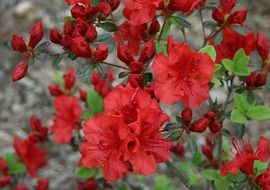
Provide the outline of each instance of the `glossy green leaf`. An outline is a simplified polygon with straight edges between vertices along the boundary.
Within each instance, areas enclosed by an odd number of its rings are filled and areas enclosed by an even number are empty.
[[[165,45],[161,42],[157,42],[155,46],[157,55],[158,53],[162,53],[166,56],[168,56],[167,49]]]
[[[261,120],[270,119],[270,107],[260,105],[258,106],[252,106],[248,108],[246,112],[246,116],[247,116],[253,120]]]
[[[86,180],[93,177],[97,174],[98,170],[97,168],[90,169],[85,167],[80,167],[76,170],[75,175],[76,177],[82,180]]]
[[[103,98],[94,90],[92,89],[88,91],[87,96],[87,104],[89,108],[90,112],[89,113],[89,117],[93,117],[95,115],[99,113],[102,113],[103,111]]]
[[[216,59],[216,51],[214,47],[215,46],[208,45],[206,46],[201,49],[200,50],[199,52],[203,53],[207,53],[214,62]]]

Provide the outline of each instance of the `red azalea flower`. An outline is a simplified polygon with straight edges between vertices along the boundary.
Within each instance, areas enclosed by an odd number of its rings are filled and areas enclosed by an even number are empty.
[[[85,40],[85,39],[81,37],[77,37],[72,39],[72,43],[71,47],[72,51],[76,56],[86,58],[90,58],[92,55],[92,51],[89,46],[89,45]]]
[[[257,49],[261,57],[264,62],[268,62],[269,58],[269,42],[266,36],[262,33],[258,33],[257,38]]]
[[[37,44],[41,41],[44,35],[42,23],[41,21],[37,21],[30,31],[30,39],[28,45],[30,47],[33,49],[35,48]]]
[[[263,190],[270,190],[270,167],[268,167],[266,171],[258,176],[256,178],[256,183],[260,185]]]
[[[38,118],[34,115],[33,114],[30,118],[30,124],[32,131],[33,132],[31,132],[29,137],[34,138],[31,140],[43,141],[47,140],[48,128],[44,127],[41,122],[39,118]]]
[[[250,143],[244,143],[242,148],[241,150],[236,141],[236,139],[233,139],[232,143],[237,152],[234,158],[228,163],[222,166],[221,171],[221,175],[223,176],[227,175],[231,173],[236,175],[238,171],[239,170],[248,175],[252,175],[254,174],[253,165],[255,160],[259,160],[263,162],[265,162],[269,159],[270,155],[269,147],[270,143],[265,137],[261,136],[258,143],[258,147],[255,153]]]
[[[8,176],[8,167],[7,162],[3,159],[4,158],[0,156],[0,187],[3,187],[9,184],[11,180],[11,178],[12,177]]]
[[[204,1],[202,0],[170,0],[169,3],[168,8],[173,11],[180,11],[184,13],[184,15],[188,15]]]
[[[214,38],[210,39],[209,43],[215,46],[216,52],[217,54],[216,63],[221,63],[221,60],[226,58],[231,59],[232,59],[237,51],[241,48],[243,48],[246,54],[248,55],[253,51],[256,49],[256,37],[252,31],[249,31],[247,35],[242,35],[233,30],[229,28],[223,30],[223,36],[222,41],[219,45],[214,45]]]
[[[48,89],[51,95],[55,97],[63,95],[65,93],[59,88],[61,87],[57,84],[54,83],[50,85],[49,84]]]
[[[79,100],[77,97],[71,96],[71,97],[63,95],[64,96],[59,96],[55,98],[54,103],[55,110],[56,114],[53,120],[53,123],[51,127],[52,134],[53,132],[55,142],[62,144],[68,143],[71,139],[73,130],[77,128],[81,118],[82,113],[82,109],[80,105],[79,104]]]
[[[40,179],[37,181],[37,185],[35,189],[36,190],[48,190],[49,188],[49,179],[47,178],[42,178],[44,179]]]
[[[168,116],[162,112],[156,100],[152,99],[147,92],[139,88],[135,89],[129,86],[125,87],[119,85],[112,92],[105,97],[105,114],[96,115],[93,120],[87,120],[84,124],[83,128],[86,142],[83,143],[81,147],[81,152],[83,155],[82,163],[87,167],[102,167],[105,178],[109,180],[115,180],[124,176],[128,171],[145,175],[150,175],[156,171],[156,164],[166,161],[170,156],[169,150],[171,146],[171,143],[163,138],[160,132],[160,128],[164,122],[169,120]]]
[[[212,13],[212,17],[220,24],[224,24],[225,23],[230,25],[231,24],[244,24],[242,23],[246,20],[247,14],[247,9],[241,9],[236,11],[232,13],[231,12],[234,7],[236,3],[236,0],[220,0],[221,6],[222,7],[215,7]]]
[[[90,3],[92,1],[90,0],[66,0],[67,4],[69,5],[73,5],[79,3],[85,4],[85,5]]]
[[[22,53],[26,52],[27,50],[27,45],[26,45],[24,40],[23,37],[17,34],[14,34],[12,38],[11,44],[14,50],[19,52]]]
[[[152,67],[154,72],[155,77],[154,86],[154,90],[156,97],[160,99],[160,101],[168,104],[172,104],[178,101],[191,108],[200,106],[200,104],[208,98],[209,94],[209,89],[208,85],[212,78],[214,73],[214,63],[211,59],[207,54],[194,52],[187,44],[183,43],[179,43],[169,36],[168,43],[168,57],[166,57],[161,53],[157,55],[155,59]]]
[[[109,49],[108,44],[98,44],[94,52],[93,53],[93,61],[96,63],[103,61],[106,59],[107,59],[109,51],[108,51]]]
[[[0,187],[4,187],[8,185],[10,182],[11,181],[11,177],[9,176],[1,176],[0,179]]]
[[[15,190],[28,190],[28,188],[23,184],[18,184],[20,185],[16,185],[14,189]]]
[[[124,3],[124,7],[123,14],[126,18],[130,20],[132,25],[139,25],[147,23],[151,21],[154,17],[159,6],[162,5],[163,1],[161,0],[151,0],[153,1],[146,0],[142,0],[138,1],[134,0],[126,0]]]
[[[140,44],[141,40],[145,38],[148,35],[146,34],[147,28],[147,24],[135,26],[130,24],[129,22],[124,22],[119,26],[117,31],[115,34],[114,38],[118,43],[119,44],[124,44],[122,43],[127,42],[126,44],[130,50],[131,50],[132,54],[137,55],[139,52],[140,48]]]
[[[30,139],[28,138],[24,140],[23,140],[19,137],[15,136],[13,143],[13,146],[16,151],[17,156],[21,159],[26,166],[27,169],[29,173],[32,177],[36,177],[37,175],[37,170],[43,167],[47,164],[46,155],[47,155],[46,150],[45,148],[38,148],[36,143]]]

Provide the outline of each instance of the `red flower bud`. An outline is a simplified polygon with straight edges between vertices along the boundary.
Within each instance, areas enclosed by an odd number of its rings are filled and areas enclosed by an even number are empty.
[[[144,70],[144,66],[142,62],[135,62],[137,61],[133,62],[130,64],[130,67],[131,73],[135,74],[136,73],[140,73]]]
[[[128,81],[131,85],[133,88],[141,87],[143,86],[142,81],[143,77],[142,74],[130,74],[128,77]]]
[[[16,66],[13,70],[11,75],[12,77],[12,81],[15,82],[25,77],[26,74],[28,69],[28,60],[23,60],[23,61],[16,65]]]
[[[38,21],[32,28],[30,32],[30,39],[28,45],[29,46],[32,48],[35,48],[37,44],[41,41],[44,35],[42,23],[41,21]]]
[[[158,20],[156,20],[152,21],[152,22],[149,29],[149,34],[156,34],[160,29],[160,24]]]
[[[262,74],[258,74],[256,78],[256,82],[255,85],[256,87],[260,87],[265,85],[267,81],[267,74],[261,73]]]
[[[72,39],[72,43],[71,47],[72,51],[76,56],[86,58],[90,58],[92,55],[92,51],[89,46],[89,44],[83,39],[85,38],[79,37]]]
[[[222,128],[222,124],[218,121],[217,120],[209,124],[210,131],[213,133],[215,133],[219,132]]]
[[[185,154],[185,149],[183,145],[179,143],[178,143],[174,145],[173,145],[170,150],[172,151],[170,152],[172,152],[179,156],[184,156]]]
[[[22,36],[16,34],[14,35],[13,36],[11,42],[11,44],[14,50],[19,52],[21,53],[25,53],[23,52],[27,51],[27,47]]]
[[[120,3],[120,0],[109,0],[109,3],[113,12],[115,10],[119,7]]]
[[[71,36],[67,35],[65,35],[61,41],[60,45],[61,44],[64,48],[70,48],[72,44],[72,40]]]
[[[72,17],[76,18],[80,17],[78,18],[84,18],[85,16],[85,7],[81,5],[76,4],[71,10],[71,13]]]
[[[52,84],[48,86],[48,89],[51,95],[55,97],[62,95],[63,95],[63,93],[58,84]]]
[[[65,23],[64,28],[64,34],[69,35],[71,35],[74,29],[73,25],[71,20],[67,20]]]
[[[49,179],[45,178],[43,179],[39,179],[37,183],[37,186],[35,190],[48,190],[49,188]]]
[[[94,179],[90,179],[84,182],[80,181],[77,182],[77,186],[78,190],[96,190],[98,185],[96,180]]]
[[[185,125],[189,125],[191,123],[192,117],[192,112],[191,108],[187,107],[182,111],[181,116],[182,120]]]
[[[224,15],[221,9],[220,9],[216,7],[215,7],[212,13],[212,15],[213,19],[217,21],[217,22],[221,24],[224,23]]]
[[[213,152],[213,150],[211,146],[206,145],[202,145],[201,150],[202,148],[202,152],[210,161],[213,160],[214,157],[213,156],[212,150]]]
[[[201,133],[205,131],[207,129],[208,125],[209,122],[207,118],[202,118],[198,120],[191,124],[190,131]]]
[[[86,33],[86,37],[89,43],[93,42],[96,38],[97,37],[97,33],[96,29],[93,25],[89,25]]]
[[[0,157],[0,170],[4,175],[8,175],[8,167],[7,162],[2,158],[4,157]]]
[[[53,28],[52,30],[51,28],[50,35],[50,39],[53,43],[58,44],[61,42],[62,38],[63,38],[61,34],[57,29]]]
[[[267,37],[262,33],[258,33],[257,38],[257,48],[258,52],[263,60],[265,61],[269,59],[269,43]]]
[[[86,101],[87,99],[87,92],[83,90],[80,88],[79,89],[80,98],[82,101]]]
[[[245,9],[241,9],[243,10],[239,10],[235,12],[228,17],[228,23],[233,24],[241,24],[246,20],[247,16],[247,10]]]
[[[246,85],[249,87],[254,87],[256,82],[256,73],[255,72],[251,72],[251,73],[246,80]]]
[[[9,184],[11,180],[11,177],[9,176],[1,176],[0,179],[0,187],[3,187]]]
[[[102,61],[106,59],[107,59],[108,55],[108,45],[106,44],[98,44],[98,45],[96,49],[93,54],[94,58],[94,61],[97,63]]]
[[[153,58],[155,54],[155,46],[153,38],[152,38],[146,42],[142,50],[141,55],[139,59],[139,61],[140,61],[144,63],[145,63]]]
[[[66,90],[71,90],[73,87],[76,81],[75,74],[75,72],[74,68],[71,68],[63,75],[64,81],[65,86],[64,86]]]
[[[117,52],[117,57],[123,62],[127,64],[129,64],[134,61],[134,57],[131,50],[126,46],[123,44],[119,43],[118,45]]]

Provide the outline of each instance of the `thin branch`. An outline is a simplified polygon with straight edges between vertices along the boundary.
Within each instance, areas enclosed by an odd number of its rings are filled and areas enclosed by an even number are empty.
[[[125,69],[123,70],[128,70],[130,69],[126,67],[121,65],[118,65],[111,63],[103,61],[100,63],[104,64],[115,67]]]

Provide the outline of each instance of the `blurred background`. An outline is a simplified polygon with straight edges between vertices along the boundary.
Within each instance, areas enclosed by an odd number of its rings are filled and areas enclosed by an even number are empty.
[[[63,23],[63,18],[69,14],[69,9],[66,5],[64,0],[0,0],[0,109],[0,155],[6,152],[12,152],[12,141],[14,135],[26,136],[29,129],[28,119],[30,115],[35,114],[41,118],[45,125],[49,125],[53,114],[52,99],[48,93],[47,87],[53,80],[53,71],[50,58],[41,62],[31,67],[26,78],[16,83],[11,83],[10,74],[12,69],[21,59],[20,55],[14,52],[10,47],[10,40],[13,33],[18,33],[23,35],[27,41],[29,30],[36,20],[41,19],[45,30],[46,38],[48,37],[49,29],[56,26],[60,29]],[[51,181],[51,189],[65,190],[74,189],[75,182],[73,178],[73,172],[79,158],[79,153],[75,154],[69,146],[61,145],[61,147],[54,145],[50,151],[49,160],[49,166],[42,170],[40,176],[43,177],[50,177]],[[249,9],[248,24],[255,32],[262,31],[270,38],[270,0],[239,0],[241,7],[245,6]],[[195,45],[201,37],[201,28],[198,17],[194,15],[188,18],[192,25],[193,36],[189,38],[191,44]],[[251,134],[255,137],[263,133],[270,138],[270,131],[267,127],[267,122],[255,123],[260,126]],[[263,92],[266,99],[270,100],[270,95]]]

